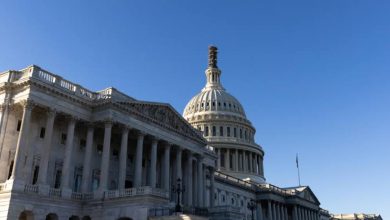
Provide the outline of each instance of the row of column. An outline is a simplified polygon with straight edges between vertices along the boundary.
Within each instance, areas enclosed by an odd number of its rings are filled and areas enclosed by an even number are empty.
[[[292,212],[289,212],[293,215],[290,218],[289,215],[288,207],[284,204],[277,202],[269,200],[267,202],[267,209],[269,210],[263,210],[263,207],[261,202],[257,203],[257,219],[260,220],[288,220],[292,218],[294,220],[319,220],[319,212],[315,210],[310,209],[300,206],[293,206]],[[266,211],[267,215],[264,215]]]
[[[263,163],[261,155],[250,151],[228,148],[218,148],[216,149],[218,156],[218,168],[220,169],[222,168],[228,171],[245,172],[253,173],[259,175],[263,176]],[[222,161],[220,160],[224,160],[223,163],[224,166],[222,166]],[[223,153],[223,158],[222,156]]]
[[[20,131],[17,144],[14,163],[11,178],[20,180],[24,178],[26,182],[28,178],[28,164],[32,164],[32,159],[28,159],[25,163],[20,162],[25,158],[32,158],[28,146],[28,132],[30,127],[32,110],[35,105],[31,102],[27,102],[23,104],[23,113]],[[38,184],[44,185],[48,185],[47,173],[52,143],[52,137],[56,112],[53,108],[47,111],[46,126],[39,167]],[[72,167],[71,161],[75,128],[77,120],[75,117],[69,117],[68,121],[65,154],[62,168],[61,189],[66,190],[70,190],[70,175]],[[101,159],[100,180],[98,191],[103,192],[107,190],[107,186],[109,173],[111,136],[113,123],[107,120],[104,124],[103,150]],[[187,205],[191,205],[204,206],[205,183],[203,158],[198,154],[196,157],[196,177],[197,181],[195,187],[197,192],[194,196],[192,190],[186,190],[185,196]],[[89,184],[91,181],[91,164],[94,135],[95,130],[94,125],[90,123],[87,131],[86,144],[81,187],[82,192],[88,192]],[[130,128],[123,126],[122,131],[119,164],[118,189],[122,191],[125,187],[127,162],[128,137]],[[135,160],[134,183],[134,187],[140,187],[142,184],[142,165],[143,149],[145,133],[138,132]],[[170,156],[172,147],[170,143],[164,142],[164,146],[162,160],[162,188],[169,192],[170,188]],[[153,138],[151,148],[150,187],[156,187],[157,153],[159,139]],[[187,151],[188,155],[184,182],[188,189],[192,189],[193,179],[192,163],[194,158],[194,153]],[[176,178],[182,178],[182,148],[176,147]],[[211,187],[214,187],[214,176],[210,174],[210,179]],[[193,200],[197,204],[192,204]]]
[[[288,210],[286,205],[272,201],[268,201],[268,220],[288,220]],[[264,216],[263,213],[262,207],[263,206],[259,205],[259,216],[262,217]]]
[[[320,217],[319,212],[320,211],[310,209],[300,206],[294,206],[293,211],[293,213],[294,219],[299,220],[319,220]]]

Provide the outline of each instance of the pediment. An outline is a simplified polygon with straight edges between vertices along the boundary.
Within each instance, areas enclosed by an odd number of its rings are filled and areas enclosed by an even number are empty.
[[[206,144],[206,140],[205,140],[200,132],[192,127],[171,105],[163,103],[148,102],[140,101],[135,101],[133,102],[120,102],[120,104],[132,109],[133,110],[146,117],[159,125],[163,127],[168,128],[186,136],[190,137],[205,144]]]
[[[304,199],[317,204],[320,204],[319,200],[317,198],[310,188],[308,187],[301,187],[296,189],[297,191],[297,196],[298,196]]]

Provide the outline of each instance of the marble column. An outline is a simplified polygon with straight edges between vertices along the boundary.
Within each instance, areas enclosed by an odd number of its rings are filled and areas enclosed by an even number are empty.
[[[176,152],[176,180],[178,180],[180,178],[182,181],[182,149],[179,147],[177,147]]]
[[[294,205],[293,207],[292,216],[293,220],[298,220],[297,206]]]
[[[284,206],[285,205],[281,204],[280,209],[281,216],[281,220],[285,220],[285,217]]]
[[[156,188],[156,182],[157,176],[156,172],[157,168],[157,155],[158,139],[154,138],[153,138],[152,142],[151,151],[151,159],[150,176],[150,184],[152,188]]]
[[[230,170],[230,149],[228,148],[226,149],[225,158],[225,170]]]
[[[253,173],[256,173],[257,168],[257,164],[256,155],[255,153],[252,153],[252,157],[253,165],[252,170],[253,168]]]
[[[101,192],[103,192],[107,190],[109,172],[110,152],[111,145],[111,141],[112,121],[106,121],[105,124],[104,137],[103,146],[103,150],[101,160],[101,168],[99,190]]]
[[[276,213],[276,204],[274,203],[272,203],[272,212],[273,214],[272,215],[274,220],[278,220]]]
[[[249,164],[248,163],[249,159],[248,152],[246,151],[244,151],[244,172],[249,172]]]
[[[257,206],[257,220],[263,220],[263,212],[261,202],[260,202],[256,204]]]
[[[64,189],[68,189],[70,188],[70,184],[69,179],[71,173],[73,173],[71,170],[71,163],[73,148],[74,132],[76,123],[76,119],[74,117],[70,117],[68,124],[66,142],[65,152],[65,156],[62,169],[62,177],[61,188]]]
[[[137,142],[136,154],[135,163],[134,184],[134,188],[141,187],[142,183],[142,169],[143,151],[143,146],[144,138],[145,134],[140,132],[138,133]]]
[[[249,160],[248,164],[249,162],[248,172],[251,173],[252,173],[253,170],[252,169],[253,162],[252,159],[252,155],[251,157],[252,153],[250,152],[248,152],[248,162]]]
[[[217,166],[218,164],[217,169],[220,170],[221,168],[221,148],[217,148],[218,151],[218,155]]]
[[[209,194],[210,200],[210,207],[214,207],[215,203],[214,193],[215,189],[215,183],[214,172],[214,168],[212,167],[210,167],[210,195]]]
[[[122,129],[121,145],[120,149],[119,166],[118,187],[119,190],[124,190],[125,188],[126,177],[127,167],[127,156],[128,144],[128,140],[129,128],[126,126],[125,125]]]
[[[305,217],[304,212],[304,208],[302,207],[300,207],[300,215],[302,220],[306,220]]]
[[[27,157],[28,149],[29,134],[30,128],[32,110],[34,105],[32,101],[27,101],[22,103],[23,105],[23,114],[22,119],[21,126],[16,147],[15,155],[14,164],[12,172],[11,179],[15,179],[23,181],[24,171],[25,167],[24,166],[23,159]]]
[[[47,117],[46,121],[45,132],[44,141],[41,153],[41,157],[39,166],[38,183],[44,185],[48,184],[47,183],[47,176],[48,164],[49,162],[51,149],[54,124],[56,113],[54,109],[49,109],[47,113]]]
[[[238,161],[238,149],[236,149],[235,152],[235,158],[234,163],[235,161],[234,166],[234,171],[238,172],[239,171],[238,164],[239,164]]]
[[[297,210],[297,214],[298,220],[303,220],[302,217],[301,209],[300,206],[296,206]]]
[[[286,205],[284,208],[284,211],[285,219],[288,220],[288,209]]]
[[[192,152],[189,151],[188,153],[188,157],[186,162],[187,178],[187,184],[186,188],[187,196],[187,204],[188,206],[192,206],[193,204],[193,189],[192,191],[193,185],[193,181],[192,179],[193,175],[193,171],[192,167],[193,157]]]
[[[171,145],[168,143],[166,143],[164,147],[164,151],[163,166],[163,186],[165,190],[169,193],[170,191],[170,186],[169,182],[170,178],[170,151]]]
[[[273,218],[272,205],[271,201],[268,201],[268,220],[275,220]]]
[[[92,123],[91,122],[88,126],[87,136],[84,161],[83,167],[82,182],[82,192],[85,193],[89,191],[89,184],[91,181],[91,161],[93,144],[94,128]]]
[[[197,176],[198,174],[197,181],[198,179],[197,188],[198,186],[197,195],[197,203],[198,207],[203,207],[203,187],[203,158],[200,156],[198,156],[197,161]]]

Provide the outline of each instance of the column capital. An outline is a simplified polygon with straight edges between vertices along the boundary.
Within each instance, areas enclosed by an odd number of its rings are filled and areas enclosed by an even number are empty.
[[[94,122],[86,122],[85,125],[86,125],[88,129],[93,129],[96,125],[96,123]]]
[[[169,142],[165,141],[164,144],[164,148],[166,148],[170,149],[173,144]]]
[[[186,152],[187,156],[192,158],[194,154],[192,151],[188,150]]]
[[[160,140],[160,138],[156,136],[150,136],[153,143],[154,142],[159,142]]]
[[[46,110],[46,113],[48,117],[54,117],[56,115],[57,111],[55,108],[48,107]]]
[[[68,122],[75,122],[79,120],[81,120],[76,116],[72,115],[68,115],[64,117],[70,121]]]
[[[111,125],[115,122],[114,121],[111,117],[108,117],[102,120],[103,121],[105,125]]]
[[[204,158],[204,156],[200,154],[196,154],[195,157],[200,161],[202,161]]]
[[[138,137],[143,137],[147,135],[147,133],[143,131],[139,130],[136,130],[136,133]]]
[[[20,103],[24,109],[32,110],[36,105],[36,103],[31,99],[25,99],[27,100],[22,100]]]
[[[130,126],[125,124],[121,124],[120,127],[122,130],[122,132],[128,132],[132,129],[131,128]]]

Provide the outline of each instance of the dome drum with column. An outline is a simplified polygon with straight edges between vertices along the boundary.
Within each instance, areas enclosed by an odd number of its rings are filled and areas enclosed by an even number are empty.
[[[261,183],[265,181],[263,169],[263,162],[264,152],[261,146],[255,143],[254,136],[256,131],[246,116],[244,109],[239,101],[225,90],[221,83],[221,71],[217,66],[217,48],[213,46],[209,46],[209,58],[208,67],[205,72],[206,76],[206,84],[199,94],[195,95],[189,102],[184,110],[183,116],[191,125],[201,131],[203,135],[208,141],[210,145],[214,147],[219,157],[218,162],[218,169],[229,175],[242,179],[250,179],[256,182]]]

